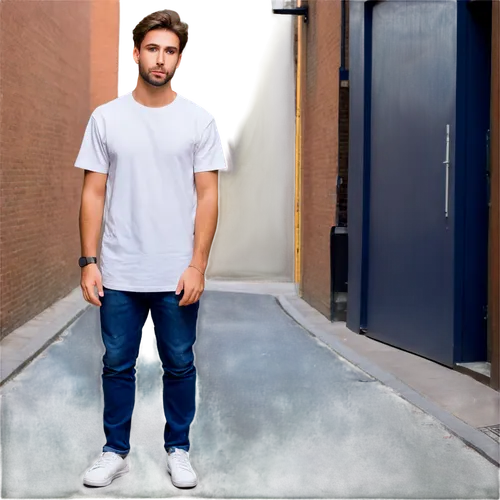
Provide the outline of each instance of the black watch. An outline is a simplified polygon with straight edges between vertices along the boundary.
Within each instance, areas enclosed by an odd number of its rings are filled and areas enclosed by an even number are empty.
[[[97,263],[97,258],[95,257],[80,257],[78,262],[80,267],[82,268],[89,264],[94,263],[98,264]]]

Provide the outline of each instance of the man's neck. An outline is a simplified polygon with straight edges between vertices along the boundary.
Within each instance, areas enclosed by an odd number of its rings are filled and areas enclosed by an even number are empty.
[[[170,82],[162,87],[153,87],[140,80],[139,79],[137,85],[132,94],[136,101],[145,106],[152,107],[161,107],[166,106],[173,102],[177,94],[172,90]]]

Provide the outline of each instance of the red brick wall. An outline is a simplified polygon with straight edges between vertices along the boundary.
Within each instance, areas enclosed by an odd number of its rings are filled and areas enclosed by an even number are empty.
[[[306,30],[306,69],[303,109],[302,201],[301,221],[302,225],[302,297],[324,315],[330,318],[330,231],[335,222],[336,192],[336,185],[338,170],[339,104],[339,82],[341,23],[341,1],[313,0],[309,2],[309,19]]]
[[[78,214],[83,173],[72,168],[92,106],[116,96],[118,20],[118,1],[111,0],[87,1],[29,1],[3,0],[0,4],[0,44],[2,52],[0,72],[1,96],[0,147],[0,298],[1,338],[66,295],[79,284],[80,272],[76,262],[80,252],[78,225]],[[100,39],[103,25],[91,22],[104,14],[110,22],[106,26],[107,45],[103,51],[96,51],[90,36]],[[105,60],[110,72],[103,77],[97,70]]]
[[[91,36],[90,42],[91,64],[90,69],[91,73],[90,86],[90,109],[93,110],[98,106],[117,97],[118,79],[118,54],[119,32],[119,0],[93,0],[92,6],[90,32]]]

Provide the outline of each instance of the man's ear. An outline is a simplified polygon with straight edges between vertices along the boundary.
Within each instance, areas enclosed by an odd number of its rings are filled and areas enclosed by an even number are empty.
[[[182,56],[182,52],[179,56],[178,61],[176,66],[176,70],[178,68],[181,62]]]
[[[133,58],[137,65],[139,61],[139,57],[140,53],[138,49],[134,46],[133,53]]]
[[[130,64],[137,64],[139,52],[135,47],[132,47],[130,50]]]

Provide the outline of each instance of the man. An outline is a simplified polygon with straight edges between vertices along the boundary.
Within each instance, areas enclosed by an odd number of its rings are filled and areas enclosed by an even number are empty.
[[[188,27],[174,11],[164,10],[148,15],[133,30],[134,45],[133,56],[139,70],[137,85],[134,91],[96,108],[89,121],[75,166],[85,170],[80,212],[81,256],[81,285],[84,297],[90,303],[100,307],[101,330],[105,351],[103,359],[104,427],[106,443],[98,460],[84,475],[84,485],[105,486],[129,470],[127,457],[135,390],[135,367],[143,326],[150,311],[154,323],[158,349],[163,368],[163,401],[166,420],[164,439],[167,456],[167,469],[176,488],[196,487],[197,477],[189,461],[189,429],[195,414],[195,388],[196,372],[193,353],[200,296],[204,289],[204,275],[217,223],[218,211],[218,170],[226,169],[222,148],[214,119],[207,111],[174,92],[170,83],[180,63],[188,38]],[[104,226],[100,262],[96,262],[97,246],[104,217]]]

